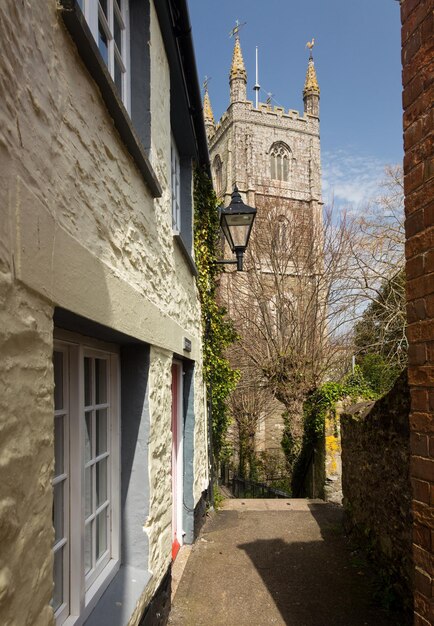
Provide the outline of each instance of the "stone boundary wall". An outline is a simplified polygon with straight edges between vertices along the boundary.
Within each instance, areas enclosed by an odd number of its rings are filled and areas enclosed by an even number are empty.
[[[434,155],[433,144],[434,112],[433,108],[434,98],[434,0],[401,0],[402,37],[402,60],[404,148],[404,174],[406,245],[407,305],[409,352],[409,381],[412,401],[410,418],[411,440],[411,478],[413,493],[413,555],[415,567],[415,626],[426,626],[434,624],[434,515],[433,511],[434,497],[434,242]]]
[[[410,396],[405,372],[397,381],[391,391],[376,402],[363,402],[348,407],[341,416],[342,469],[343,499],[347,529],[359,539],[381,568],[386,572],[397,594],[402,597],[405,606],[411,607],[412,571],[411,544],[411,489],[409,475],[409,424]]]

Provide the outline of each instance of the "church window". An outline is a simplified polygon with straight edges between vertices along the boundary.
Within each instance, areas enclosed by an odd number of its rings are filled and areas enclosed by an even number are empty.
[[[288,181],[290,168],[291,151],[287,145],[282,142],[277,142],[271,146],[270,157],[271,179],[276,180]]]
[[[215,188],[217,195],[221,195],[223,185],[222,178],[222,169],[223,165],[220,156],[216,155],[213,165],[214,174]]]

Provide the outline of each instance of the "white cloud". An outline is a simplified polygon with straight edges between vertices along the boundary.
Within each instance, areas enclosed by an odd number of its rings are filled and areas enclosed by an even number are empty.
[[[386,163],[375,157],[356,155],[345,150],[341,149],[334,152],[323,152],[322,157],[322,177],[323,199],[326,204],[334,203],[336,207],[352,210],[366,206],[379,192],[379,186],[384,177],[384,170]]]

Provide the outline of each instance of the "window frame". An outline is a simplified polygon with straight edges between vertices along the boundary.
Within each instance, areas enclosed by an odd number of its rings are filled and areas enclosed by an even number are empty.
[[[289,182],[290,175],[292,167],[292,152],[288,145],[283,142],[279,141],[272,144],[269,150],[270,168],[270,176],[271,180],[283,182]]]
[[[79,4],[94,38],[100,54],[117,89],[119,95],[129,115],[131,114],[131,88],[130,40],[129,23],[129,0],[105,0],[107,8],[107,16],[102,8],[100,0],[82,0]],[[116,15],[121,18],[123,27],[121,30],[121,48],[120,52],[115,41],[114,28],[114,21]],[[107,61],[101,51],[99,37],[99,30],[100,22],[107,39]],[[122,83],[120,92],[116,84],[115,71],[115,57],[122,63]]]
[[[97,341],[79,341],[60,339],[55,336],[53,352],[60,351],[66,355],[69,385],[69,447],[70,475],[69,496],[66,500],[69,507],[69,604],[63,605],[55,614],[56,624],[68,626],[82,624],[90,614],[120,567],[121,546],[120,541],[120,412],[120,365],[117,347],[99,346]],[[110,514],[107,541],[110,545],[108,555],[103,565],[86,577],[84,548],[85,542],[85,510],[84,495],[85,491],[84,460],[84,358],[90,354],[94,358],[104,358],[108,362],[107,375],[108,392],[107,397],[110,408],[107,424],[107,444],[110,450],[109,460],[110,491],[108,487]]]
[[[172,230],[175,235],[180,235],[181,233],[182,222],[181,209],[181,162],[176,143],[172,134],[171,143],[171,196],[172,218]]]

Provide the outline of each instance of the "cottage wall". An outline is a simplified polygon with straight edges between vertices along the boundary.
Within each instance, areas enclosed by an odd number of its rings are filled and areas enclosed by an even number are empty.
[[[170,414],[170,368],[173,354],[183,355],[183,337],[191,339],[192,351],[186,356],[195,361],[195,458],[194,499],[196,504],[207,483],[204,401],[202,375],[200,314],[194,278],[172,235],[170,177],[170,83],[169,68],[155,10],[151,2],[151,163],[163,191],[161,198],[154,199],[112,123],[98,89],[85,68],[59,14],[55,0],[19,3],[7,0],[0,5],[0,36],[4,46],[0,61],[0,178],[0,404],[0,543],[0,623],[46,626],[54,622],[49,604],[52,593],[52,530],[53,422],[53,376],[51,360],[53,345],[53,311],[57,306],[152,345],[150,356],[149,517],[142,522],[149,537],[149,569],[153,575],[131,623],[135,623],[170,565],[171,539],[170,461],[171,447]]]

